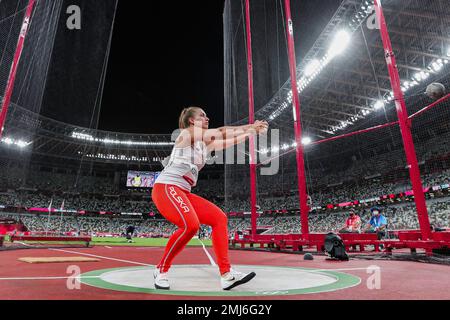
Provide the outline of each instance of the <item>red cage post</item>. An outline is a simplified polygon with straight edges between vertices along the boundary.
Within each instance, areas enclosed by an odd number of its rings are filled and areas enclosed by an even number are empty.
[[[401,82],[391,41],[381,3],[381,0],[375,0],[375,6],[377,18],[379,19],[381,35],[392,88],[394,93],[396,108],[397,112],[406,155],[411,178],[418,215],[422,236],[422,240],[431,240],[431,228],[423,188],[415,147],[411,131],[411,120],[409,119],[403,93],[401,89]]]
[[[308,197],[307,193],[305,169],[304,154],[304,147],[302,141],[302,130],[301,119],[300,102],[296,74],[297,75],[293,24],[292,19],[290,3],[290,0],[285,0],[285,9],[287,33],[289,59],[291,83],[293,96],[293,106],[296,146],[297,169],[299,194],[301,217],[301,225],[302,235],[304,239],[308,239],[309,233],[308,217],[309,215]]]
[[[2,139],[4,127],[14,87],[15,78],[22,53],[26,37],[30,23],[33,10],[36,0],[29,0],[27,8],[22,25],[16,49],[7,84],[1,108],[0,117],[0,140]]]
[[[253,63],[252,44],[251,23],[250,4],[250,0],[246,0],[246,35],[247,57],[248,83],[249,109],[249,123],[252,124],[255,122],[254,93],[253,78]],[[256,205],[257,207],[256,186],[256,182],[257,170],[256,163],[255,140],[252,135],[249,142],[250,168],[250,175],[251,207],[251,214],[252,236],[253,240],[256,239],[257,231],[257,212]]]

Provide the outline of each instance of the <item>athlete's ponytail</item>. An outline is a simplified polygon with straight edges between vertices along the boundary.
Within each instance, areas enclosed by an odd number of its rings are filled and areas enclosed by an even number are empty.
[[[190,108],[185,108],[182,112],[179,119],[179,128],[182,129],[186,129],[190,127],[190,118],[194,117],[196,112],[200,110],[200,108],[196,107],[188,107]]]

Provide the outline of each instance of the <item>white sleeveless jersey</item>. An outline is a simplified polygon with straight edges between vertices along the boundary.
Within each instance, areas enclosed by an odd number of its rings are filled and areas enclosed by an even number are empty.
[[[177,186],[187,191],[191,192],[192,188],[197,185],[199,172],[205,166],[207,157],[207,148],[204,142],[200,141],[189,147],[181,148],[174,148],[170,157],[166,159],[166,163],[162,162],[165,167],[155,182],[155,184],[168,184]]]

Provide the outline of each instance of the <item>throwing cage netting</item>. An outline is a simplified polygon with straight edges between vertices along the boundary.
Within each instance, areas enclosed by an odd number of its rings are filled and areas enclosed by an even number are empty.
[[[21,214],[21,220],[29,228],[46,233],[80,230],[75,218],[70,218],[71,214],[81,210],[96,209],[100,211],[104,208],[91,208],[80,200],[80,193],[95,193],[96,181],[91,177],[94,160],[88,155],[109,154],[113,146],[106,146],[102,143],[93,144],[99,115],[117,5],[117,0],[92,1],[78,0],[74,1],[58,0],[2,0],[0,4],[0,95],[1,107],[0,127],[2,127],[0,147],[0,219],[17,219],[17,214]]]
[[[259,137],[254,149],[257,156],[255,177],[249,165],[253,147],[240,148],[228,156],[225,172],[225,206],[227,211],[252,213],[253,219],[244,222],[252,233],[303,233],[306,238],[308,233],[335,231],[345,223],[341,212],[355,207],[366,224],[370,218],[370,208],[375,205],[382,206],[391,230],[420,229],[425,240],[430,237],[430,225],[449,227],[447,202],[450,162],[450,119],[449,96],[427,88],[431,83],[440,83],[448,88],[450,84],[450,7],[443,0],[367,1],[343,1],[320,34],[316,34],[319,22],[301,23],[310,19],[304,1],[233,1],[227,0],[224,9],[225,51],[225,120],[227,125],[244,125],[256,119],[270,122],[268,137]],[[281,228],[272,228],[281,214],[293,214]]]

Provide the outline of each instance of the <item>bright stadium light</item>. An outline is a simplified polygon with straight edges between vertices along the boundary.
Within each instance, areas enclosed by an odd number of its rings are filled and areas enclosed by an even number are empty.
[[[318,59],[314,59],[306,66],[305,71],[305,76],[308,77],[309,77],[315,74],[318,69],[320,68],[321,64],[319,60]]]
[[[27,142],[20,139],[18,140],[13,139],[13,138],[8,137],[1,139],[1,142],[9,146],[15,145],[22,149],[25,148],[31,144],[31,142]]]
[[[421,73],[422,79],[423,80],[425,80],[429,78],[430,74],[427,72],[422,71]]]
[[[308,86],[322,71],[330,62],[332,59],[341,53],[346,49],[350,42],[351,36],[347,31],[341,30],[336,35],[334,40],[327,53],[320,60],[316,58],[311,61],[304,69],[304,75],[297,82],[299,89],[299,93],[302,93]],[[269,121],[273,121],[281,115],[293,102],[292,91],[290,91],[285,99],[286,99],[269,117]]]
[[[86,154],[87,159],[88,158],[98,159],[109,160],[116,160],[125,161],[132,162],[130,161],[137,162],[148,162],[150,158],[144,157],[138,157],[132,156],[130,157],[123,155],[105,154],[99,153],[95,155],[93,154]],[[84,154],[82,152],[78,152],[79,156]]]
[[[21,140],[18,140],[16,143],[16,145],[20,147],[21,148],[25,148],[28,144],[25,142]]]
[[[308,137],[306,137],[302,139],[302,141],[303,145],[304,145],[306,146],[311,144],[312,143],[312,139]]]
[[[176,144],[173,142],[149,142],[141,141],[121,140],[104,138],[102,139],[98,138],[94,138],[92,135],[75,132],[73,132],[71,136],[75,139],[80,140],[92,142],[101,143],[108,145],[114,145],[137,146],[172,146]]]
[[[375,111],[376,110],[379,110],[385,107],[385,103],[382,101],[380,100],[376,102],[374,106]]]
[[[443,67],[443,65],[442,60],[440,61],[433,62],[431,66],[432,68],[435,72],[439,72]]]
[[[418,81],[422,81],[422,74],[418,72],[419,73],[417,73],[414,75],[414,79]]]
[[[73,132],[72,135],[73,138],[80,140],[93,141],[95,140],[93,136],[91,135],[75,132]]]
[[[344,52],[350,43],[350,41],[351,37],[349,33],[343,30],[340,30],[336,35],[328,51],[328,56],[333,57],[334,57]]]

